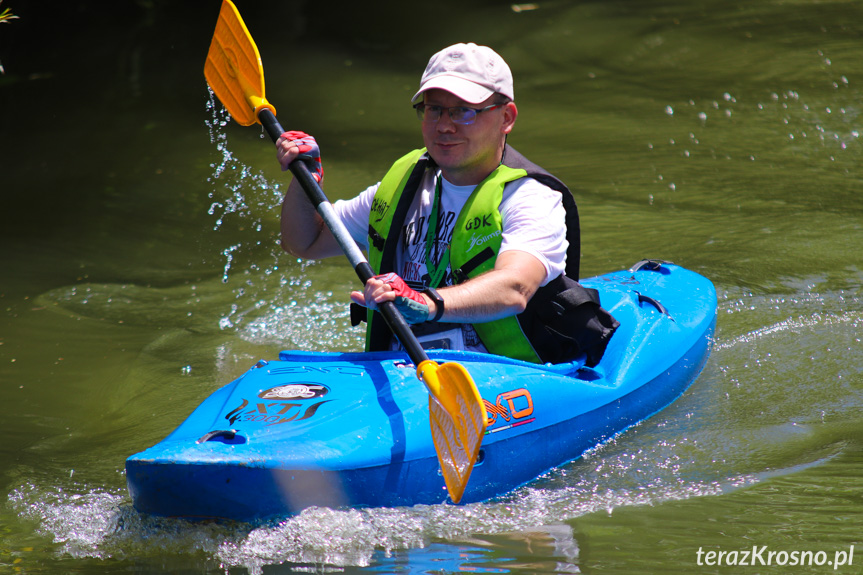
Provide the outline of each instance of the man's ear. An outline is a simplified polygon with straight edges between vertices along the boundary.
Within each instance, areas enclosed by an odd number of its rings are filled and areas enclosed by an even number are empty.
[[[504,107],[502,130],[502,133],[507,134],[511,132],[514,126],[518,113],[517,107],[514,102],[510,101]]]

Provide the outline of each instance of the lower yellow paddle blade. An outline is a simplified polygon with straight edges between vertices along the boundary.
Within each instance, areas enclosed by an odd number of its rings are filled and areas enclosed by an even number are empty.
[[[268,108],[276,115],[275,109],[266,101],[263,68],[258,50],[236,7],[230,0],[224,0],[221,9],[204,68],[205,76],[209,85],[235,121],[246,127],[258,121],[258,113],[263,108]]]
[[[464,367],[456,363],[445,363],[441,365],[427,359],[418,366],[418,374],[430,390],[429,406],[432,437],[450,498],[455,504],[460,501],[477,458],[487,423],[487,414],[477,387]]]

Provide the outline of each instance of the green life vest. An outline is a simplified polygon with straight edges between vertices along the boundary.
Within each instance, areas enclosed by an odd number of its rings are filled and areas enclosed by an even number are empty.
[[[504,162],[477,186],[464,205],[457,219],[450,246],[450,265],[454,282],[459,283],[493,269],[502,240],[502,219],[499,209],[505,184],[526,177],[533,177],[564,194],[564,206],[567,210],[567,235],[570,245],[567,255],[567,275],[573,270],[576,278],[580,253],[578,219],[574,201],[567,188],[558,180],[507,146]],[[373,200],[369,221],[369,261],[376,274],[394,272],[395,254],[407,212],[426,171],[435,166],[424,149],[413,151],[398,160],[383,178]],[[530,362],[541,362],[540,358],[521,328],[519,316],[510,316],[489,322],[472,324],[481,340],[489,352]],[[391,334],[377,312],[367,310],[366,351],[386,349],[391,339]]]

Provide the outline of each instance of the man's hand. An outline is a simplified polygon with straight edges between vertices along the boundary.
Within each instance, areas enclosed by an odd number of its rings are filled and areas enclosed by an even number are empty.
[[[363,292],[355,291],[351,293],[351,300],[358,304],[373,309],[377,309],[377,304],[387,301],[393,301],[407,322],[411,324],[421,323],[428,320],[430,310],[429,305],[423,295],[411,288],[395,272],[376,276],[367,281]]]
[[[306,161],[312,175],[319,184],[323,178],[323,171],[320,148],[316,142],[315,138],[301,131],[289,131],[282,134],[276,142],[277,158],[283,171],[287,171],[291,163],[298,159]]]

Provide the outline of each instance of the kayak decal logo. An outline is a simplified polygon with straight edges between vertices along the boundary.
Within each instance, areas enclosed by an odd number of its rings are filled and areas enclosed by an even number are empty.
[[[258,394],[258,397],[262,399],[281,400],[292,400],[311,399],[324,396],[330,391],[326,385],[308,382],[295,382],[293,383],[278,386],[265,390]]]
[[[486,434],[495,433],[534,422],[536,418],[532,417],[533,411],[533,400],[527,389],[519,388],[498,395],[494,404],[484,399],[483,400],[487,413],[487,427]],[[492,427],[499,423],[500,427]]]
[[[269,369],[268,374],[272,376],[295,375],[318,374],[323,374],[336,373],[350,376],[361,375],[365,374],[365,369],[358,366],[341,366],[343,365],[330,366],[290,365],[290,366],[280,367]]]
[[[248,399],[243,399],[242,403],[223,417],[232,425],[237,421],[249,423],[260,423],[266,426],[276,425],[293,421],[297,422],[311,418],[323,404],[327,403],[331,400],[323,400],[310,405],[302,403],[294,403],[286,401],[280,401],[265,403],[257,403],[249,409],[250,403]]]

